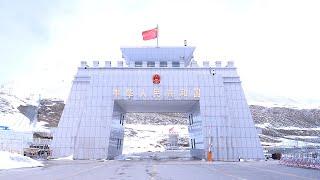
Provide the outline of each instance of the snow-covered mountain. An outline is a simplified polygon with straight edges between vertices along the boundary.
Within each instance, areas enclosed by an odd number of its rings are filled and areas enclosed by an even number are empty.
[[[292,97],[288,97],[276,95],[265,95],[257,93],[251,92],[249,92],[245,94],[249,105],[257,105],[267,107],[284,107],[296,109],[320,109],[320,94],[318,98],[312,98]]]
[[[20,98],[16,96],[1,92],[0,93],[0,126],[6,126],[15,131],[22,131],[45,132],[49,132],[49,129],[45,127],[47,123],[42,121],[37,121],[33,122],[33,121],[36,116],[36,112],[37,102],[32,97],[26,98]]]
[[[294,109],[282,107],[266,107],[254,105],[251,105],[250,108],[256,127],[261,128],[262,132],[260,136],[263,145],[268,146],[320,146],[320,109]]]
[[[264,146],[304,146],[309,145],[316,146],[320,146],[320,108],[314,109],[310,109],[311,106],[320,107],[316,105],[318,101],[314,100],[312,104],[304,107],[301,101],[289,98],[270,97],[270,98],[256,95],[254,98],[249,99],[250,108],[256,127],[261,129],[260,139]],[[125,147],[124,152],[141,151],[161,151],[165,148],[165,144],[167,136],[167,130],[174,126],[177,130],[180,136],[179,142],[182,148],[188,146],[188,133],[184,133],[187,129],[187,118],[186,114],[174,113],[147,113],[143,114],[135,113],[130,113],[126,115],[125,128],[125,138],[124,145]],[[39,104],[36,99],[31,97],[25,98],[19,98],[13,95],[9,95],[5,93],[0,93],[0,126],[8,126],[13,129],[23,131],[45,131],[47,127],[56,127],[58,123],[64,107],[64,101],[55,99],[42,99]],[[36,125],[32,124],[32,110],[38,109],[37,118],[39,122]],[[143,139],[144,144],[138,143]]]

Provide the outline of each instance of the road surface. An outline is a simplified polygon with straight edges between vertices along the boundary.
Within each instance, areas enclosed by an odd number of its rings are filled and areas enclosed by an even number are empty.
[[[278,161],[244,162],[214,162],[210,163],[201,161],[196,161],[192,160],[186,161],[179,160],[171,161],[143,160],[120,161],[114,160],[109,161],[65,160],[56,161],[52,160],[44,162],[46,164],[44,167],[15,169],[9,170],[4,170],[0,171],[0,179],[29,180],[73,180],[71,179],[80,180],[101,180],[99,179],[108,180],[179,180],[207,180],[230,179],[240,180],[249,179],[267,179],[265,180],[278,179],[284,180],[291,179],[320,179],[320,171],[316,170],[290,167],[279,165]]]

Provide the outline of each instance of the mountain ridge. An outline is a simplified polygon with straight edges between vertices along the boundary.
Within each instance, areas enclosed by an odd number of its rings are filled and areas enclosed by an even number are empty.
[[[256,127],[261,130],[260,137],[262,144],[266,146],[287,145],[282,142],[292,145],[296,142],[300,142],[300,144],[310,145],[314,145],[318,146],[320,142],[320,109],[299,109],[287,107],[267,107],[259,105],[250,105],[249,107]],[[60,118],[65,105],[62,100],[54,99],[44,99],[40,100],[40,104],[36,106],[34,100],[28,100],[20,99],[17,97],[4,94],[0,94],[0,126],[3,121],[3,117],[7,117],[8,114],[11,114],[10,118],[17,117],[14,115],[24,116],[32,121],[32,112],[34,109],[38,109],[37,119],[45,125],[45,127],[52,128],[57,127]],[[187,116],[186,114],[176,113],[127,113],[125,123],[128,124],[143,124],[153,126],[162,125],[166,126],[173,125],[181,125],[186,126],[188,125]],[[29,104],[28,102],[33,102]]]

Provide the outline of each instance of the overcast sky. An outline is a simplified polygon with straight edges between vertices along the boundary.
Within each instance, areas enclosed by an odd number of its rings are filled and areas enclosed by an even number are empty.
[[[16,91],[27,93],[39,91],[50,96],[65,98],[68,94],[72,79],[81,60],[110,60],[114,62],[121,59],[120,46],[155,46],[155,41],[142,41],[141,32],[154,27],[158,24],[160,29],[159,42],[160,46],[178,46],[183,45],[183,39],[188,40],[188,44],[196,47],[195,58],[200,63],[204,60],[209,60],[213,65],[216,60],[226,61],[230,60],[234,61],[246,92],[294,97],[320,98],[320,33],[320,1],[314,0],[222,0],[218,1],[210,0],[183,0],[179,1],[167,0],[126,0],[122,1],[98,0],[69,1],[33,0],[27,1],[19,0],[0,0],[0,84],[7,86],[14,86]]]

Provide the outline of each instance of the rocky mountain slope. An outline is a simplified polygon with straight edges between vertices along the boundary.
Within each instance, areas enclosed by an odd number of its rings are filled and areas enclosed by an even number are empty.
[[[250,108],[256,127],[261,129],[260,138],[264,146],[294,146],[296,145],[305,146],[309,145],[316,146],[320,145],[320,109],[297,109],[281,107],[265,107],[257,105],[251,105]],[[186,114],[176,113],[127,113],[125,124],[130,124],[130,128],[126,128],[126,135],[133,137],[142,132],[132,128],[135,124],[150,125],[157,126],[161,125],[169,127],[171,125],[181,125],[181,129],[187,127],[188,123]],[[61,116],[61,112],[64,106],[63,102],[47,100],[42,100],[41,103],[39,119],[48,122],[50,126],[55,127],[57,126],[59,117]]]
[[[251,105],[250,108],[255,124],[259,124],[270,123],[275,127],[282,127],[289,126],[305,128],[309,128],[320,127],[320,110],[318,109],[294,109],[282,107],[274,107],[270,108],[256,105]]]
[[[26,99],[16,97],[16,96],[1,92],[0,93],[0,126],[6,126],[15,131],[31,131],[44,132],[48,132],[49,130],[44,126],[46,123],[42,121],[40,121],[37,123],[32,122],[35,120],[37,105],[36,100],[35,100],[28,98],[24,98]]]
[[[187,114],[181,113],[128,113],[127,115],[126,113],[126,118],[125,123],[130,124],[142,124],[161,125],[175,125],[173,124],[187,125],[188,123],[187,118]]]
[[[256,105],[251,105],[250,108],[256,127],[260,128],[261,130],[260,138],[264,146],[278,146],[309,145],[316,146],[320,145],[320,109],[300,109],[281,107],[267,107]],[[31,121],[34,116],[35,109],[39,108],[37,117],[38,121],[43,122],[48,127],[57,127],[60,118],[64,107],[64,101],[53,99],[42,99],[39,106],[26,100],[4,94],[0,94],[0,125],[3,125],[3,122],[7,122],[17,117],[21,118],[23,116]],[[181,125],[181,128],[187,127],[188,122],[186,114],[174,113],[147,113],[143,114],[137,113],[127,113],[125,124],[140,124],[153,126],[157,126],[161,125],[169,127],[171,125]],[[137,135],[142,130],[138,131],[131,127],[126,129],[127,135],[132,137]]]
[[[251,105],[250,108],[256,127],[263,129],[260,137],[264,145],[273,145],[285,141],[290,144],[295,146],[299,145],[307,145],[320,146],[320,109],[294,109],[282,107],[266,107],[254,105]]]
[[[52,127],[57,127],[61,116],[65,105],[64,102],[65,101],[53,99],[42,99],[40,102],[40,106],[38,112],[38,119],[39,121],[43,121],[48,123],[47,126]]]

